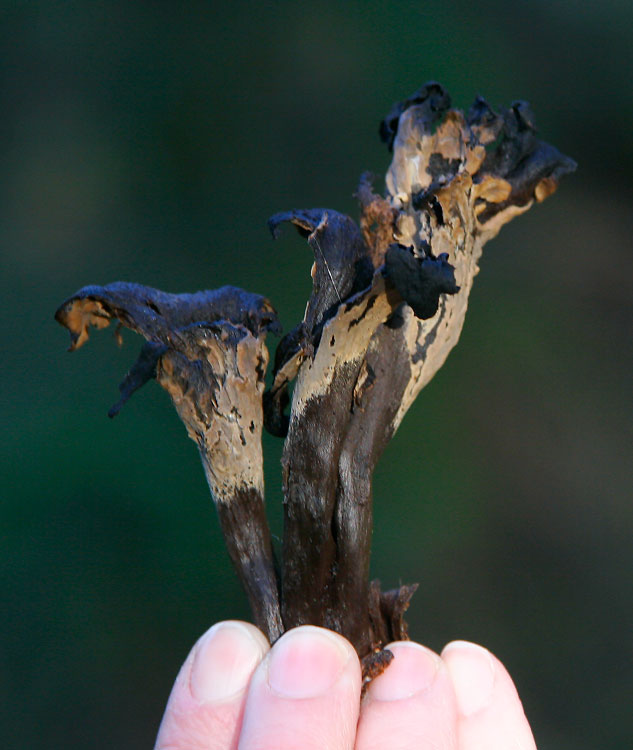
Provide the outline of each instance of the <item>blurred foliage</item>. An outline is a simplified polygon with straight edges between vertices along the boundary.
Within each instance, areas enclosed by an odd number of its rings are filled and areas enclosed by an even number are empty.
[[[438,649],[453,637],[481,641],[499,655],[515,677],[541,749],[621,748],[630,744],[633,683],[633,544],[631,390],[633,281],[630,124],[633,119],[633,7],[630,2],[401,2],[227,3],[14,1],[0,4],[0,265],[4,327],[0,531],[0,713],[4,748],[150,747],[176,671],[195,639],[217,619],[249,615],[225,553],[198,458],[164,393],[150,383],[112,423],[105,416],[139,344],[130,333],[120,351],[107,330],[70,358],[65,334],[51,318],[57,304],[83,284],[131,280],[177,292],[235,283],[271,297],[287,330],[301,317],[309,286],[309,249],[289,230],[274,244],[264,222],[275,210],[326,205],[357,216],[353,193],[362,169],[384,174],[390,157],[377,138],[377,124],[392,104],[429,79],[439,79],[463,108],[480,92],[497,106],[521,97],[531,102],[543,137],[580,162],[578,174],[565,179],[558,194],[513,223],[486,249],[461,343],[404,421],[376,472],[373,572],[385,585],[420,580],[410,615],[412,635]],[[267,492],[273,528],[280,534],[280,442],[266,438]]]

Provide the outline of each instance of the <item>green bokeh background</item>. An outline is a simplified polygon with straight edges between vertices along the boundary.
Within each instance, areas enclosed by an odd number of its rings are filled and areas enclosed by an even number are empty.
[[[633,5],[628,0],[449,3],[387,2],[58,2],[33,0],[0,4],[0,254],[3,369],[0,530],[0,732],[3,748],[150,748],[175,674],[195,639],[219,618],[248,618],[244,597],[230,568],[196,452],[164,393],[153,383],[137,394],[114,422],[105,415],[140,344],[130,332],[119,350],[106,330],[73,356],[66,354],[67,335],[51,318],[57,304],[81,285],[129,279],[175,292],[234,283],[271,297],[287,331],[301,316],[310,287],[308,247],[290,230],[273,244],[264,222],[275,210],[325,205],[357,216],[353,193],[362,170],[384,174],[390,157],[377,137],[377,124],[392,104],[430,78],[442,81],[462,108],[479,92],[499,106],[521,97],[531,101],[542,136],[579,162],[555,196],[509,225],[486,247],[461,342],[435,380],[421,394],[380,463],[376,476],[373,572],[386,586],[416,580],[422,583],[410,610],[411,635],[437,649],[455,637],[483,642],[504,661],[515,678],[541,750],[631,747],[633,680],[633,434],[631,423],[633,261],[632,244]],[[265,438],[267,497],[273,529],[280,535],[280,441]]]

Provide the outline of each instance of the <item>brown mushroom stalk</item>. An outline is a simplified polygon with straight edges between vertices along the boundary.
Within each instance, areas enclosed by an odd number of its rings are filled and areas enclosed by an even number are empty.
[[[385,198],[375,194],[365,175],[357,192],[361,205],[361,232],[350,219],[330,210],[295,211],[272,217],[273,231],[283,219],[294,223],[314,251],[314,288],[302,324],[279,345],[273,385],[266,402],[266,424],[283,425],[279,411],[289,379],[297,375],[284,451],[285,528],[282,585],[282,609],[285,627],[310,622],[330,627],[348,636],[362,656],[384,642],[384,636],[397,632],[412,591],[403,586],[403,596],[383,596],[368,580],[372,519],[372,474],[377,461],[420,389],[430,381],[459,339],[484,242],[495,236],[502,225],[554,191],[560,177],[575,167],[573,161],[537,139],[528,106],[521,102],[497,114],[479,97],[467,115],[451,109],[449,96],[440,85],[432,82],[395,107],[381,126],[381,135],[393,151]]]
[[[189,435],[197,444],[230,556],[247,594],[256,623],[272,641],[282,633],[279,600],[279,587],[274,567],[270,533],[265,512],[261,435],[263,423],[262,398],[268,353],[264,342],[266,331],[278,326],[274,310],[265,299],[233,287],[187,295],[172,295],[135,284],[116,283],[103,287],[86,287],[64,302],[57,311],[55,318],[71,332],[71,349],[76,349],[88,339],[89,326],[104,327],[114,318],[148,339],[138,359],[121,384],[122,399],[109,413],[113,416],[133,391],[153,377],[168,392]]]

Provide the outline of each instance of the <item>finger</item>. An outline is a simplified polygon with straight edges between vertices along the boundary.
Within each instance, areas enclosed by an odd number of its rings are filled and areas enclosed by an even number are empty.
[[[349,750],[353,748],[359,708],[361,681],[360,665],[355,651],[349,642],[334,632],[312,626],[303,626],[289,631],[276,642],[253,676],[248,693],[239,745],[240,750],[262,750],[272,748],[276,750]]]
[[[370,683],[361,711],[357,736],[356,750],[376,750],[384,748],[395,750],[456,750],[457,709],[452,683],[446,667],[438,655],[421,645],[408,641],[403,641],[386,646],[394,655],[394,659],[385,672]]]
[[[227,621],[216,624],[200,638],[188,656],[175,681],[158,734],[155,750],[203,750],[232,750],[236,748],[241,724],[246,693],[252,674],[270,647],[262,633],[251,624],[235,621]]]
[[[488,651],[480,646],[462,641],[457,641],[447,645],[441,654],[453,682],[458,705],[460,750],[535,750],[535,742],[513,682],[503,665]]]

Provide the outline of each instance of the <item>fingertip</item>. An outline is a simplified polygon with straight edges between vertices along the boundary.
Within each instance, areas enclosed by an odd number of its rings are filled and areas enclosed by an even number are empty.
[[[390,644],[386,647],[394,654],[394,658],[383,674],[373,680],[368,687],[366,698],[362,705],[357,737],[357,748],[395,747],[402,748],[432,747],[436,750],[454,750],[457,721],[457,714],[453,689],[446,667],[440,657],[428,648],[411,641],[403,641]]]
[[[228,700],[246,689],[254,671],[270,647],[264,635],[254,625],[241,621],[223,621],[212,626],[197,642],[192,653],[193,658],[189,680],[189,685],[192,697],[200,703],[204,703]]]
[[[239,621],[224,621],[214,625],[200,637],[190,652],[176,679],[160,726],[156,743],[156,750],[167,747],[173,750],[202,747],[225,748],[234,747],[240,729],[247,690],[254,672],[270,647],[264,635],[253,625]]]
[[[490,702],[496,679],[496,666],[491,653],[481,646],[467,641],[454,641],[446,645],[442,652],[442,658],[447,666],[454,686],[459,712],[465,716],[469,716],[486,707]]]
[[[402,700],[430,687],[436,678],[442,662],[439,656],[429,649],[412,641],[400,641],[384,646],[395,656],[391,663],[383,673],[370,682],[366,696],[371,699],[385,701]]]
[[[273,645],[268,662],[268,683],[274,692],[281,696],[294,699],[318,697],[331,689],[351,660],[357,663],[356,653],[350,643],[340,635],[330,630],[309,625],[298,627],[287,632]]]
[[[313,626],[300,626],[285,633],[273,646],[254,674],[248,691],[240,741],[246,747],[300,747],[304,750],[321,750],[326,747],[353,747],[360,702],[361,676],[360,664],[355,650],[347,640],[332,631]]]
[[[459,716],[458,730],[461,746],[494,750],[504,750],[509,746],[521,750],[535,750],[534,739],[520,699],[513,681],[503,664],[488,650],[476,644],[465,641],[456,641],[447,645],[441,653],[453,684]]]

